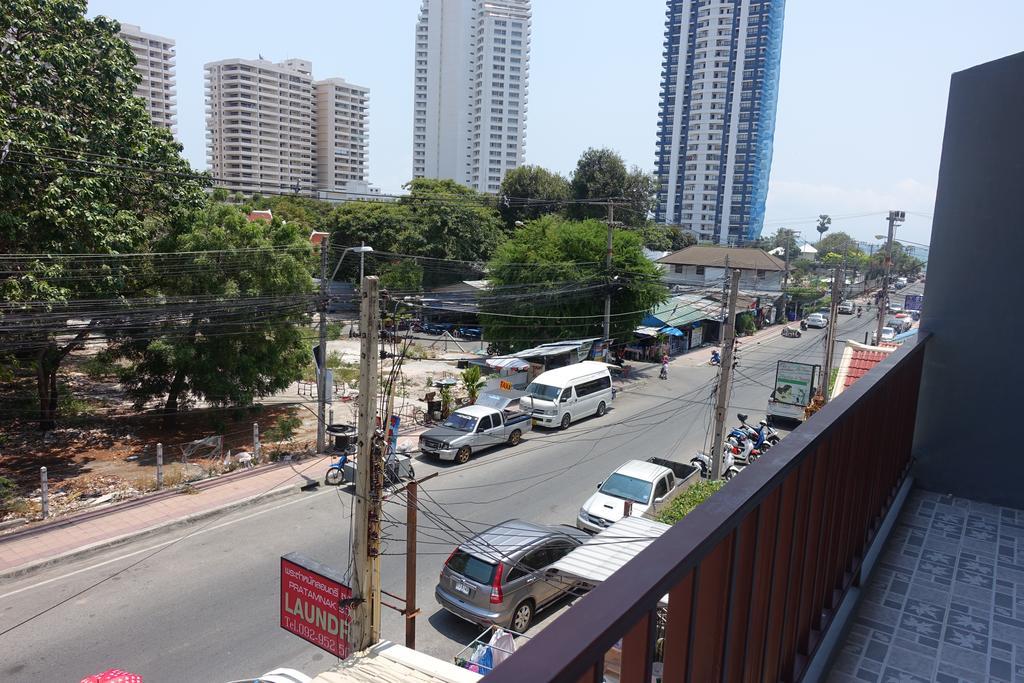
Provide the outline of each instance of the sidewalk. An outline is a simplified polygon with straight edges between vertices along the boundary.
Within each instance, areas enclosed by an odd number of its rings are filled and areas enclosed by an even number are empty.
[[[185,494],[172,489],[104,509],[80,513],[22,529],[0,538],[0,578],[11,578],[60,561],[82,556],[163,529],[188,524],[224,511],[258,501],[295,492],[301,487],[320,480],[332,458],[322,457],[291,463],[281,463],[250,473],[224,476],[202,482],[196,486],[197,493]]]

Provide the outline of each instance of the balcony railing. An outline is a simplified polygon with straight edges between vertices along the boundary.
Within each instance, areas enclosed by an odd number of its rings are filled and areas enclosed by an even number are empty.
[[[535,682],[598,683],[603,680],[605,654],[621,641],[621,683],[648,683],[655,659],[663,661],[664,681],[800,681],[830,626],[845,595],[859,583],[864,557],[909,470],[918,392],[926,337],[907,342],[793,433],[547,627],[485,679],[490,683]],[[655,644],[660,600],[668,594],[663,643]]]

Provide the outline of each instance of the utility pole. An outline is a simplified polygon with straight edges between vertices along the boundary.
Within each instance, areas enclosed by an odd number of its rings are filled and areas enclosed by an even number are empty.
[[[379,639],[380,621],[380,584],[374,581],[374,563],[379,567],[380,515],[380,488],[376,479],[382,468],[375,466],[378,459],[376,432],[376,407],[379,377],[378,338],[379,334],[378,281],[377,277],[367,277],[361,282],[360,291],[361,304],[360,311],[360,371],[358,401],[358,450],[356,463],[355,534],[352,540],[352,552],[354,564],[353,595],[358,600],[353,606],[352,619],[354,636],[353,647],[357,651],[370,647]]]
[[[606,252],[606,291],[604,317],[603,333],[605,344],[610,344],[610,323],[612,296],[611,281],[611,276],[613,245],[614,219],[614,203],[608,203],[608,214]]]
[[[733,351],[735,336],[735,322],[738,291],[741,271],[737,269],[731,272],[731,279],[728,297],[728,310],[724,322],[724,341],[722,349],[720,370],[715,412],[714,437],[712,443],[711,461],[712,459],[711,479],[717,481],[722,475],[724,431],[726,415],[728,404],[733,362]]]
[[[836,337],[838,309],[841,289],[837,281],[842,271],[845,279],[845,272],[838,266],[834,269],[832,287],[829,322],[825,337],[824,361],[819,386],[822,390],[824,401],[828,402],[830,394],[828,385],[831,375]]]
[[[416,626],[416,618],[418,611],[416,604],[416,588],[417,528],[418,484],[414,479],[406,486],[407,498],[406,560],[406,591],[405,601],[406,607],[405,620],[405,647],[415,650]]]
[[[317,453],[324,453],[326,444],[326,426],[327,380],[327,319],[328,297],[328,276],[327,272],[329,235],[324,234],[320,243],[320,267],[319,316],[319,357],[318,390]]]
[[[892,253],[894,237],[894,232],[897,222],[902,223],[905,219],[905,211],[890,210],[888,214],[888,231],[885,266],[885,273],[882,285],[882,296],[879,301],[878,317],[875,341],[876,345],[880,342],[889,300],[889,293],[888,289],[892,262]]]
[[[788,281],[790,269],[790,257],[789,240],[784,238],[785,240],[784,250],[785,258],[784,285],[784,290],[788,285]],[[790,230],[781,227],[780,232],[784,233],[787,238],[790,234]]]
[[[725,322],[728,305],[728,294],[729,282],[728,278],[729,274],[729,257],[727,253],[725,260],[725,271],[726,276],[723,279],[722,295],[721,316],[723,319],[723,326]],[[724,327],[720,329],[719,342],[724,344]]]

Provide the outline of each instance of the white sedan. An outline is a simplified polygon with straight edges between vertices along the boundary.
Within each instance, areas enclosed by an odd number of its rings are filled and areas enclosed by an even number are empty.
[[[818,313],[813,313],[808,316],[806,320],[807,327],[812,328],[825,328],[828,324],[828,320],[822,315]]]

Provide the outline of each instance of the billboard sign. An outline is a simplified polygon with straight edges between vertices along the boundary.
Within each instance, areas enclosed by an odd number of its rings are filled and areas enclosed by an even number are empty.
[[[921,311],[923,306],[923,295],[905,295],[905,302],[904,309],[911,311]]]
[[[784,361],[778,361],[775,388],[772,393],[772,400],[792,405],[807,406],[814,394],[815,388],[814,383],[818,366],[814,365]]]
[[[290,553],[281,557],[281,589],[280,624],[282,628],[342,659],[350,655],[350,635],[351,619],[348,607],[342,607],[342,601],[350,599],[352,595],[351,589],[340,580],[340,576],[330,569],[297,553]]]

